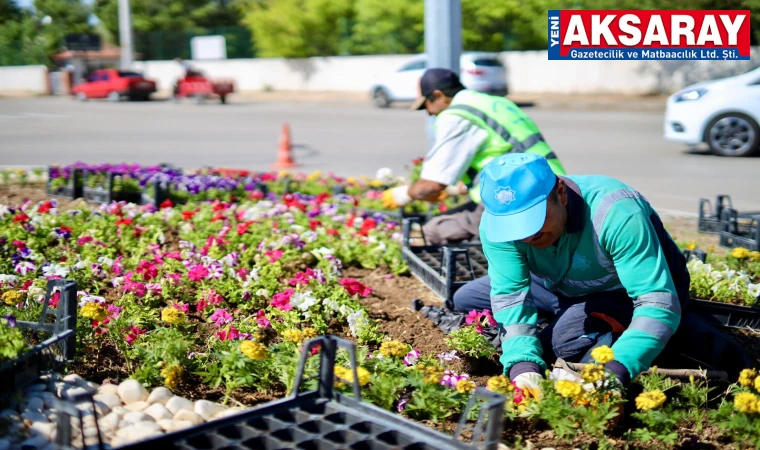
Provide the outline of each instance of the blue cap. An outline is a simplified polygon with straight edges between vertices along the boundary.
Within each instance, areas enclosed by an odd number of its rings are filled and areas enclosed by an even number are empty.
[[[481,221],[481,231],[490,242],[507,242],[525,239],[539,232],[545,222],[547,198],[554,186],[557,178],[545,158],[535,154],[525,153],[508,153],[494,159],[485,166],[480,175],[480,193],[485,209]]]

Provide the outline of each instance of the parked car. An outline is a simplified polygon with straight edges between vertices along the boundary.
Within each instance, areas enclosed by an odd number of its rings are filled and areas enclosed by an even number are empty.
[[[78,99],[82,101],[95,98],[106,98],[112,101],[119,101],[124,97],[134,100],[147,100],[152,93],[156,92],[156,84],[155,82],[145,78],[140,74],[136,72],[111,69],[102,69],[94,72],[87,79],[87,81],[79,84],[72,89],[72,94]]]
[[[208,99],[214,98],[218,98],[222,104],[226,104],[227,96],[234,92],[234,82],[231,80],[212,80],[206,77],[203,73],[197,71],[193,71],[185,74],[183,78],[178,79],[175,85],[173,96],[176,102],[184,98],[190,98],[194,99],[196,103],[201,103]]]
[[[465,87],[490,94],[504,96],[508,94],[507,77],[506,70],[496,53],[472,52],[466,52],[461,55],[460,62],[460,79]],[[371,86],[371,96],[376,106],[383,108],[390,106],[394,102],[401,102],[412,101],[418,96],[417,87],[418,81],[427,67],[426,58],[422,55],[405,64],[396,71],[382,76]]]
[[[760,144],[760,68],[738,76],[694,84],[668,97],[664,123],[664,135],[666,139],[693,145],[706,143],[714,154],[724,156],[749,156],[758,153]]]

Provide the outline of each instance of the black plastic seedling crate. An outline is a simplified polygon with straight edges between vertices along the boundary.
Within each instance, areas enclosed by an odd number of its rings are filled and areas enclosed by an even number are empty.
[[[195,427],[126,446],[121,449],[132,450],[152,448],[192,450],[209,449],[248,449],[255,450],[292,449],[413,450],[474,449],[495,450],[500,442],[505,398],[481,388],[476,391],[462,416],[454,437],[438,432],[361,400],[359,386],[355,381],[351,384],[353,396],[337,393],[334,389],[334,372],[336,353],[340,347],[349,351],[353,379],[357,381],[355,344],[330,335],[309,340],[304,346],[295,382],[294,394],[287,398],[269,403],[255,409]],[[302,392],[305,363],[313,348],[320,349],[320,364],[317,390]],[[465,419],[476,404],[480,404],[477,423],[469,425]],[[469,443],[462,441],[465,429],[471,439]]]
[[[82,169],[72,169],[69,180],[66,185],[60,187],[55,189],[52,186],[52,180],[50,176],[52,167],[48,166],[48,176],[46,184],[46,195],[60,197],[73,200],[83,197],[83,190]]]
[[[87,187],[87,180],[91,173],[90,171],[84,170],[84,177],[83,198],[88,201],[103,204],[107,204],[116,201],[125,201],[131,203],[140,204],[142,199],[142,192],[114,192],[115,182],[122,174],[112,172],[108,172],[105,186],[94,188]]]
[[[693,299],[691,303],[690,308],[703,313],[708,314],[715,318],[721,325],[727,328],[750,328],[755,329],[760,328],[760,308],[757,300],[753,306],[744,306],[697,299]]]
[[[429,245],[421,246],[410,246],[409,243],[411,231],[411,227],[415,220],[405,219],[402,226],[404,243],[402,250],[402,256],[410,268],[410,271],[443,300],[448,308],[453,310],[453,295],[461,287],[472,280],[488,275],[488,263],[481,246],[480,242],[464,243],[440,246]]]
[[[756,250],[760,251],[760,213],[741,213],[731,208],[723,210],[721,214],[720,231],[720,245],[729,248],[742,247],[751,250]]]
[[[73,360],[75,352],[75,342],[77,303],[77,283],[69,280],[49,280],[42,311],[38,322],[17,321],[16,326],[20,329],[24,329],[44,332],[50,336],[23,354],[18,358],[0,363],[0,393],[14,391],[34,382],[43,374],[54,370]],[[54,323],[48,323],[47,318],[50,311],[49,303],[55,288],[60,288],[61,295],[58,306],[54,311],[55,319]]]

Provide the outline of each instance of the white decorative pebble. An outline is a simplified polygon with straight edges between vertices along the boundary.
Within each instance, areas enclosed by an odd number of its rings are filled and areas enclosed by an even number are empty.
[[[164,431],[168,433],[172,432],[191,427],[193,426],[193,423],[189,421],[181,421],[169,419],[165,419],[158,422]]]
[[[127,405],[126,404],[125,409],[135,412],[143,411],[150,405],[146,402],[144,401],[139,401]]]
[[[54,433],[56,429],[57,424],[51,423],[36,422],[31,425],[31,429],[35,431],[45,437],[47,441],[51,441],[55,438]]]
[[[103,403],[107,405],[112,409],[118,406],[123,405],[119,396],[115,394],[96,394],[94,397],[95,400]]]
[[[210,419],[216,415],[227,409],[223,406],[206,400],[197,400],[194,405],[194,411],[206,420]]]
[[[122,420],[133,423],[144,422],[148,421],[152,422],[155,420],[150,416],[143,412],[131,412],[124,415]]]
[[[151,404],[159,403],[165,405],[173,396],[170,390],[164,387],[158,387],[151,392],[147,400],[148,403]]]
[[[79,386],[85,385],[85,381],[80,375],[76,374],[69,374],[63,378],[63,381],[67,382],[71,384],[75,384]]]
[[[175,416],[179,411],[184,410],[193,411],[194,406],[192,402],[182,397],[176,396],[168,400],[166,404],[167,409],[172,412]]]
[[[118,385],[112,384],[103,384],[96,390],[98,390],[98,394],[112,394],[117,395],[118,393]]]
[[[151,405],[143,411],[152,417],[157,422],[164,419],[172,419],[173,415],[165,406],[159,403]]]
[[[34,384],[26,387],[24,390],[28,393],[38,392],[42,392],[46,390],[47,388],[46,384],[37,383],[39,384]]]
[[[37,411],[25,411],[22,415],[23,420],[28,420],[32,422],[37,422],[48,423],[49,421],[47,417],[41,412]]]
[[[122,382],[119,386],[117,391],[119,396],[126,405],[128,405],[140,401],[145,401],[148,397],[148,392],[137,380],[129,379]]]
[[[192,411],[184,409],[186,410],[181,410],[174,415],[174,420],[182,421],[184,420],[192,422],[195,426],[201,424],[205,422],[203,417]]]
[[[44,408],[44,401],[40,398],[36,397],[34,398],[30,398],[28,402],[27,401],[26,409],[29,410],[42,411]]]
[[[121,421],[121,417],[116,413],[112,412],[105,416],[99,420],[98,425],[104,431],[117,429],[120,421]]]

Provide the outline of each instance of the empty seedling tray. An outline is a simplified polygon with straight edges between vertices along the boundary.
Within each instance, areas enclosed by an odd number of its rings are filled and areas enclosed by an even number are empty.
[[[415,221],[414,219],[405,219],[403,223],[404,244],[402,250],[402,256],[409,266],[411,272],[425,284],[446,303],[449,309],[453,309],[453,295],[461,287],[472,280],[488,275],[488,263],[479,242],[463,243],[452,245],[435,246],[431,245],[419,246],[409,246],[411,226]]]
[[[294,394],[287,398],[267,404],[255,409],[195,427],[126,446],[121,448],[132,450],[147,448],[194,450],[209,449],[243,449],[262,450],[285,449],[326,449],[379,450],[401,449],[410,450],[473,449],[495,450],[501,439],[504,397],[482,389],[476,391],[462,417],[466,417],[476,403],[481,402],[477,424],[473,426],[461,420],[454,438],[367,403],[361,403],[359,385],[350,381],[354,397],[334,392],[334,371],[336,351],[339,347],[348,350],[355,381],[357,381],[355,344],[333,336],[324,336],[309,341],[305,344],[296,378]],[[320,348],[320,365],[317,391],[299,392],[304,380],[305,361],[313,348]],[[469,443],[459,440],[466,428],[473,437]]]
[[[760,307],[757,306],[757,300],[755,306],[745,306],[698,299],[693,299],[690,307],[697,311],[710,315],[720,322],[723,327],[730,328],[750,328],[755,329],[760,328]]]

